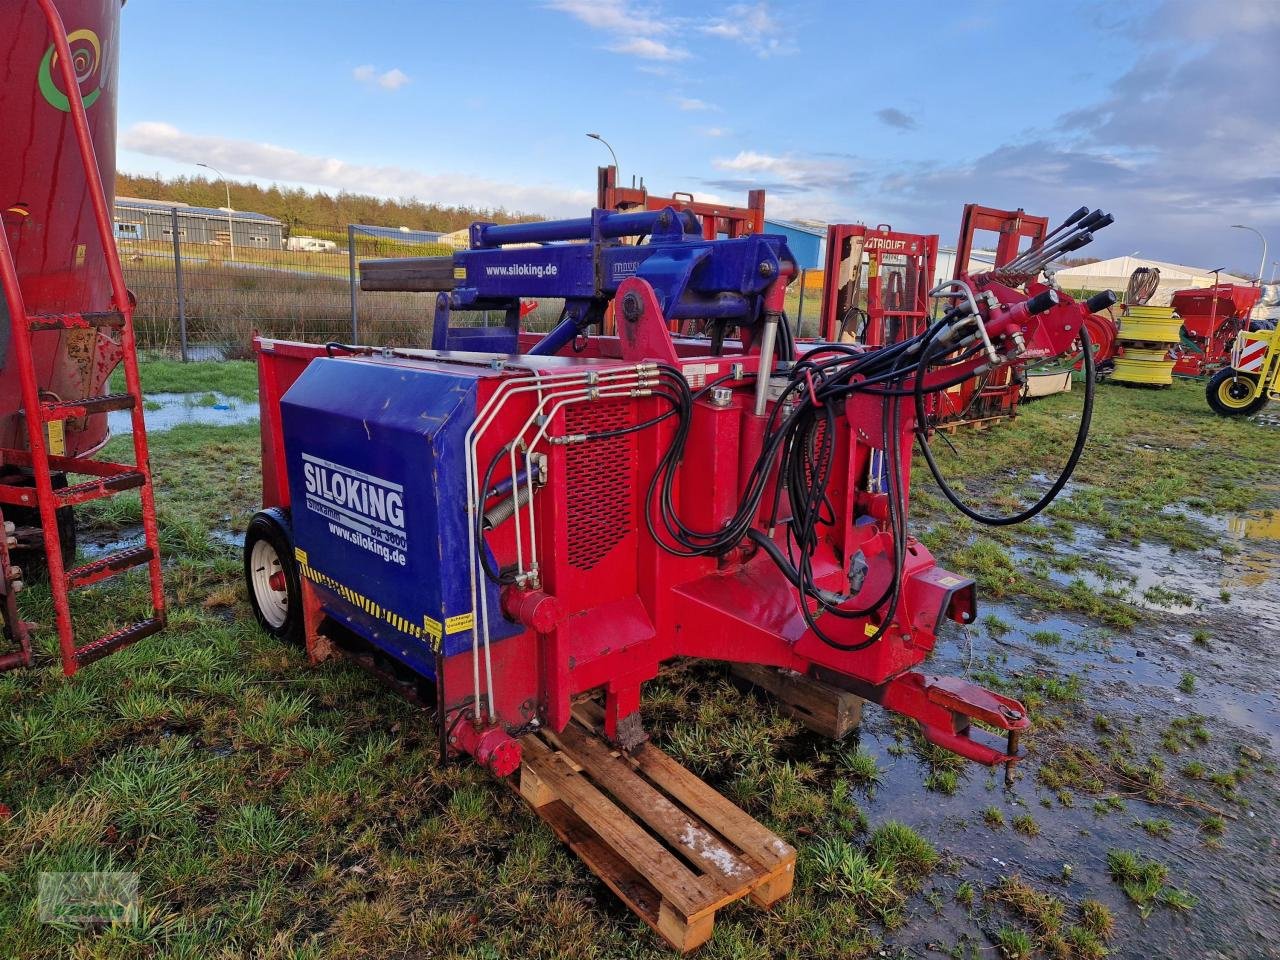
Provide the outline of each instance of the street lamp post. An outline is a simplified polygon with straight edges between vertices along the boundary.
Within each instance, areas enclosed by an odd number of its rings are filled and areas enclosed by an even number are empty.
[[[602,137],[599,133],[589,132],[586,136],[602,143],[609,151],[612,157],[619,185],[621,184],[620,169],[616,154],[609,142]]]
[[[228,227],[230,248],[230,256],[233,263],[235,260],[234,228],[230,195],[229,188],[229,184],[226,177],[216,168],[206,163],[198,162],[196,165],[210,170],[216,174],[222,179],[226,193],[226,199]]]
[[[1241,224],[1235,224],[1231,228],[1248,230],[1256,234],[1260,239],[1262,243],[1262,255],[1258,275],[1258,284],[1260,288],[1263,284],[1265,266],[1267,259],[1267,242],[1265,237],[1260,231],[1253,227]]]

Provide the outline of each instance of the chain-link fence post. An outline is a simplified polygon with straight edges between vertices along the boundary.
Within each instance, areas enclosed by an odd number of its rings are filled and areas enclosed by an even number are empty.
[[[180,356],[183,364],[189,360],[185,293],[178,208],[174,206],[171,210],[172,240],[174,263],[174,273],[180,340]]]
[[[351,341],[353,345],[358,343],[358,289],[355,229],[354,224],[348,224],[347,231],[351,321]]]

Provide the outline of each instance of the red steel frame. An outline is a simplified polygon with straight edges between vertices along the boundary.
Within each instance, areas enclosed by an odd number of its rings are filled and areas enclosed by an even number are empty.
[[[37,0],[52,35],[62,81],[67,93],[74,134],[92,204],[94,223],[107,265],[114,313],[118,314],[127,393],[132,398],[131,411],[135,465],[108,463],[87,458],[50,456],[46,443],[45,424],[81,409],[106,409],[111,398],[93,398],[69,405],[42,401],[30,335],[35,331],[87,328],[103,325],[102,318],[87,314],[29,315],[7,234],[0,234],[0,275],[10,319],[15,363],[19,373],[29,449],[0,449],[0,461],[32,470],[34,487],[0,484],[0,504],[39,508],[64,673],[71,676],[78,668],[164,627],[165,604],[154,502],[132,320],[133,302],[127,289],[115,246],[111,215],[102,184],[82,94],[75,72],[65,27],[53,0]],[[65,570],[59,544],[58,510],[125,490],[139,489],[146,548],[122,553],[71,571]],[[152,618],[130,625],[83,646],[77,646],[68,595],[71,587],[88,585],[145,560],[149,569]],[[0,659],[0,668],[31,664],[29,625],[16,616],[6,550],[3,557],[9,629],[20,642],[21,650]],[[54,491],[52,470],[95,478]]]
[[[597,208],[617,211],[638,210],[660,210],[669,207],[692,212],[702,221],[704,238],[710,240],[722,235],[733,238],[764,232],[765,189],[749,190],[746,208],[705,201],[696,201],[691,193],[677,192],[670,197],[654,197],[643,187],[626,187],[617,185],[617,168],[611,165],[598,168],[598,187]]]
[[[968,203],[964,208],[957,244],[954,272],[954,279],[966,279],[970,277],[969,264],[978,232],[996,233],[994,269],[1007,264],[1028,247],[1043,239],[1049,230],[1049,218],[1028,215],[1021,208],[1011,211]],[[962,423],[1014,416],[1022,391],[1019,363],[995,369],[979,383],[971,380],[938,396],[937,423]]]
[[[572,446],[550,445],[547,486],[534,498],[540,575],[538,584],[506,587],[502,609],[525,630],[492,645],[495,700],[485,711],[496,723],[470,720],[473,662],[469,652],[437,660],[441,725],[451,751],[466,751],[501,775],[519,765],[519,744],[504,732],[537,717],[556,730],[564,727],[575,696],[604,689],[607,735],[618,740],[638,726],[639,687],[673,657],[688,656],[782,666],[832,681],[918,721],[926,739],[981,763],[1009,763],[1029,719],[1019,703],[960,680],[915,671],[934,647],[942,618],[968,624],[976,616],[973,581],[938,568],[925,546],[908,538],[902,601],[883,639],[862,651],[841,651],[823,643],[804,623],[796,591],[769,557],[747,541],[725,557],[675,557],[657,545],[643,522],[644,489],[676,425],[670,421],[608,441],[618,448],[571,466]],[[703,529],[712,529],[733,511],[746,472],[760,451],[767,418],[754,414],[751,393],[760,361],[757,343],[722,355],[708,355],[705,343],[673,338],[648,283],[632,277],[617,294],[638,296],[643,310],[625,337],[596,336],[574,357],[538,358],[539,371],[604,370],[659,358],[676,365],[696,384],[727,375],[728,396],[695,403],[689,443],[674,494],[683,518]],[[883,400],[857,393],[840,414],[829,494],[834,523],[813,561],[816,583],[827,590],[846,582],[849,557],[860,551],[872,562],[860,598],[878,596],[889,576],[888,494],[873,483],[874,459],[886,456]],[[321,345],[259,340],[265,504],[289,506],[279,398],[310,360],[327,352]],[[1067,297],[1045,315],[1029,316],[1024,295],[988,278],[981,282],[1004,306],[992,309],[986,325],[994,339],[1021,330],[1031,359],[1068,351],[1083,319],[1082,309]],[[315,660],[329,655],[333,633],[323,588],[301,581],[308,650]],[[503,409],[478,448],[477,463],[485,463],[532,413],[532,398]],[[654,396],[610,400],[623,424],[646,421],[665,408]],[[896,424],[902,477],[909,476],[915,412],[904,404]],[[872,617],[823,624],[847,644],[870,634],[877,621]],[[504,380],[521,374],[518,356],[501,370],[477,378],[480,408]],[[588,564],[573,556],[574,542],[602,531],[610,538],[606,549]],[[509,523],[486,537],[499,565],[512,561],[514,536]],[[352,363],[448,363],[428,351],[404,351],[400,357],[351,358]],[[566,408],[553,414],[551,432],[562,437],[591,429]],[[999,747],[972,737],[974,719],[1008,734]],[[780,310],[789,275],[771,286],[765,309]],[[930,384],[954,377],[963,366],[930,373]]]
[[[836,341],[849,334],[840,328],[850,309],[857,306],[862,276],[866,278],[866,328],[859,341],[871,346],[882,346],[916,335],[927,323],[931,307],[929,292],[933,285],[938,251],[938,236],[896,232],[886,223],[873,228],[862,224],[830,224],[827,236],[820,334],[823,340]]]
[[[704,201],[697,201],[691,193],[677,192],[666,198],[651,195],[644,187],[626,187],[617,184],[617,167],[610,165],[598,168],[597,207],[611,211],[658,210],[673,207],[678,210],[691,212],[701,221],[703,238],[710,240],[719,236],[735,238],[764,232],[764,221],[766,192],[762,189],[749,190],[746,208]],[[616,332],[613,307],[611,302],[605,310],[603,333],[610,336]]]

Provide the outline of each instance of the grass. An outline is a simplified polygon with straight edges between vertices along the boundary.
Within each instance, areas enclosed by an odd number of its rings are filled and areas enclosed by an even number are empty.
[[[165,393],[205,393],[212,391],[247,401],[257,401],[258,387],[256,363],[243,360],[189,363],[164,359],[140,360],[139,371],[144,392],[148,394]],[[118,367],[112,374],[110,388],[112,392],[124,392],[123,369]],[[206,405],[211,405],[214,401],[211,397]]]
[[[1013,827],[1016,831],[1030,837],[1035,837],[1039,836],[1041,829],[1036,820],[1031,816],[1027,814],[1022,814],[1014,817],[1012,821]]]
[[[1000,956],[1006,960],[1028,960],[1033,955],[1034,943],[1031,937],[1026,931],[1012,927],[1003,927],[996,933],[996,944],[1000,952]]]
[[[32,958],[504,956],[657,958],[670,955],[504,786],[473,765],[439,764],[430,720],[368,678],[341,663],[310,669],[299,651],[283,648],[256,630],[244,604],[238,554],[209,536],[243,529],[259,495],[257,427],[187,427],[152,436],[171,628],[64,681],[54,668],[48,593],[37,585],[22,595],[29,616],[44,625],[37,670],[0,674],[0,798],[15,812],[0,824],[0,953]],[[974,802],[982,784],[973,769],[910,733],[881,751],[821,741],[755,694],[738,691],[713,664],[685,665],[645,686],[645,713],[657,743],[801,850],[796,890],[769,913],[736,905],[719,914],[709,957],[894,955],[884,928],[910,927],[949,888],[973,932],[990,934],[1006,956],[1103,957],[1118,920],[1096,899],[1073,906],[1067,897],[1101,893],[1091,870],[1058,879],[1055,859],[1048,878],[982,892],[983,874],[969,862],[965,833],[946,821],[967,814],[997,829],[1011,813],[995,793]],[[1163,772],[1143,759],[1119,767],[1111,750],[1123,751],[1129,712],[1107,710],[1115,718],[1091,725],[1094,681],[1063,669],[993,663],[975,679],[1023,698],[1036,717],[1017,790],[1030,794],[1101,793],[1119,768],[1156,790]],[[95,932],[41,925],[34,917],[36,881],[41,871],[113,869],[138,873],[143,912],[128,926]],[[1107,866],[1139,909],[1190,909],[1193,902],[1147,854],[1153,841],[1135,821],[1156,822],[1137,792],[1127,795],[1132,812],[1097,824],[1097,834],[1136,848]],[[1012,541],[942,536],[942,557],[957,572],[970,541],[990,543],[974,553],[1009,596],[1029,597],[1040,614],[1066,605],[1099,623],[1129,608],[1118,598],[1076,597],[1067,586],[1025,595]],[[147,388],[252,397],[256,389],[249,364],[143,363]],[[1107,489],[1110,509],[1142,499],[1150,511],[1159,497],[1177,498],[1177,483],[1146,495],[1104,438],[1100,462],[1086,457],[1082,470],[1105,481],[1112,470],[1119,481]],[[1076,636],[1052,644],[1024,609],[982,619],[986,636],[1017,641],[1049,663]],[[96,589],[81,610],[87,628],[105,630],[134,617],[136,580]],[[103,500],[78,515],[94,535],[126,531],[138,521],[137,498]],[[1006,846],[1038,858],[1060,840],[1061,821],[1022,814],[1012,820],[1027,839]],[[1022,425],[1003,432],[1020,469],[1049,467],[1062,449],[1022,435]],[[1199,788],[1245,797],[1242,772],[1190,759],[1181,769],[1205,782]],[[1221,856],[1206,844],[1224,832],[1222,817],[1167,813],[1177,833],[1199,837],[1196,855]],[[1192,756],[1210,743],[1203,717],[1151,728]],[[1227,509],[1242,494],[1207,467],[1205,509]],[[1069,401],[1027,407],[1021,422],[1033,433]],[[1046,719],[1075,715],[1074,744],[1045,737]],[[1241,444],[1243,484],[1258,444],[1230,423],[1220,428]],[[1193,421],[1182,388],[1161,395],[1175,415]],[[1140,419],[1165,444],[1175,435],[1162,418]],[[944,802],[919,791],[922,776],[943,793],[971,787]],[[1169,454],[1159,445],[1141,455],[1153,471]],[[1097,802],[1107,811],[1126,810],[1126,799],[1108,795]],[[1132,413],[1138,408],[1114,389],[1106,397]],[[955,443],[979,449],[989,441],[964,434]],[[1141,535],[1174,536],[1157,524]],[[1046,536],[1067,537],[1052,521]]]
[[[893,870],[907,887],[914,888],[937,867],[941,857],[935,847],[915,830],[900,822],[891,820],[878,827],[870,838],[870,854],[876,862],[887,869]]]
[[[857,747],[852,753],[847,752],[840,754],[840,763],[846,776],[856,784],[866,787],[870,787],[880,782],[881,776],[875,756],[862,747]]]
[[[1114,880],[1120,884],[1127,897],[1136,904],[1145,916],[1158,903],[1180,910],[1189,910],[1195,905],[1196,899],[1186,892],[1167,885],[1168,869],[1164,864],[1129,850],[1110,850],[1107,855],[1108,868]]]
[[[1195,521],[1195,513],[1217,514],[1249,508],[1257,494],[1257,484],[1273,482],[1273,465],[1280,460],[1280,437],[1275,430],[1260,430],[1247,421],[1213,416],[1207,411],[1200,383],[1179,381],[1159,394],[1108,384],[1100,385],[1091,436],[1067,494],[1048,510],[1049,523],[1063,522],[1062,530],[1042,527],[1050,539],[1071,541],[1071,527],[1082,523],[1100,531],[1105,537],[1135,543],[1159,542],[1194,551],[1220,541],[1211,530]],[[1080,398],[1076,391],[1020,406],[1017,428],[959,432],[949,445],[937,441],[933,447],[945,475],[962,483],[975,503],[1005,495],[1036,473],[1056,474],[1075,434]],[[1015,574],[1001,582],[999,567],[985,569],[983,585],[1025,595],[1026,579]],[[916,489],[937,499],[937,489],[922,469]],[[962,542],[972,530],[957,524],[949,543]],[[925,519],[954,517],[940,509],[918,512]],[[1205,450],[1231,450],[1230,457],[1205,457]],[[1033,526],[1010,534],[1026,538]],[[1121,612],[1104,604],[1099,608],[1113,615]],[[1065,591],[1045,589],[1046,598]],[[1196,506],[1181,510],[1191,500]],[[1032,497],[1019,498],[1024,506]]]

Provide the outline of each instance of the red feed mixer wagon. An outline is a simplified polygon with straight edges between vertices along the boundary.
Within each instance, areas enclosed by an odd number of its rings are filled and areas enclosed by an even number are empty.
[[[265,503],[245,535],[245,574],[255,614],[274,636],[304,644],[313,660],[345,655],[435,706],[434,725],[445,757],[469,756],[499,777],[515,777],[529,805],[647,922],[682,950],[706,940],[716,908],[746,896],[767,907],[791,887],[796,852],[649,742],[640,691],[669,660],[692,657],[757,667],[871,702],[915,720],[927,741],[985,765],[1010,765],[1031,719],[1018,701],[928,668],[947,622],[971,624],[977,614],[974,581],[941,568],[907,529],[912,449],[916,439],[945,496],[977,523],[1004,524],[1029,519],[1049,504],[1069,478],[1087,437],[1093,385],[1091,354],[1077,438],[1059,480],[1035,503],[1010,518],[982,515],[959,500],[929,453],[926,408],[943,390],[1014,364],[1072,354],[1090,310],[1038,279],[1049,259],[1111,219],[1087,210],[993,273],[961,276],[938,292],[940,310],[894,344],[881,346],[796,340],[782,306],[797,266],[784,237],[757,233],[711,238],[695,211],[671,206],[630,212],[596,209],[578,220],[471,225],[469,248],[449,256],[363,262],[364,289],[436,291],[431,350],[258,339]],[[560,321],[546,334],[521,329],[520,305],[528,299],[564,302]],[[616,332],[601,330],[612,307]]]
[[[157,533],[132,327],[133,303],[125,286],[115,246],[111,210],[115,174],[117,65],[122,0],[9,0],[0,6],[0,35],[5,38],[5,71],[0,81],[0,106],[6,150],[0,151],[0,283],[0,509],[7,533],[0,541],[0,587],[8,649],[0,651],[0,670],[32,664],[31,628],[18,611],[17,593],[34,568],[46,569],[53,598],[62,664],[67,674],[163,627],[164,607]],[[140,565],[149,568],[152,615],[95,639],[78,638],[72,619],[70,593]],[[74,568],[74,507],[128,490],[137,490],[141,499],[145,543]],[[112,463],[93,456],[107,440],[107,411],[131,410],[134,463]],[[123,361],[125,391],[108,394],[109,376]]]

